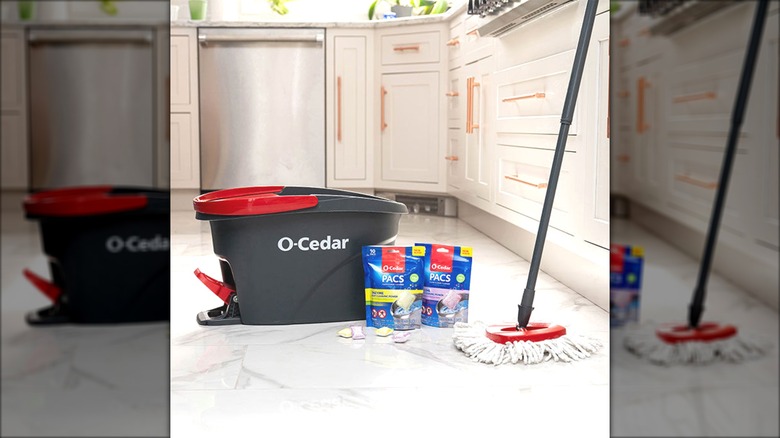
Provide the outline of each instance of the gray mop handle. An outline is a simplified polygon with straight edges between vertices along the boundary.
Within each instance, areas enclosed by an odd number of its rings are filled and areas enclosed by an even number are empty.
[[[727,192],[741,125],[743,121],[750,90],[768,5],[768,0],[761,0],[756,9],[749,42],[742,69],[737,95],[732,113],[732,118],[725,151],[722,163],[718,186],[713,206],[698,276],[688,314],[688,325],[692,328],[698,327],[703,313],[706,287],[710,271]]]
[[[526,286],[518,310],[518,329],[527,327],[533,307],[532,306],[535,293],[535,286],[540,265],[559,175],[561,170],[569,128],[572,122],[575,107],[595,19],[598,4],[598,0],[588,0],[583,21],[567,91],[564,102],[560,127],[541,215]]]

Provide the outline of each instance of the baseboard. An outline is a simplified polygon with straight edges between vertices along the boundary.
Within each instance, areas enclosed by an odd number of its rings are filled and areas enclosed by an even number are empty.
[[[607,263],[600,265],[548,240],[545,244],[541,265],[541,270],[555,279],[586,298],[601,308],[608,311],[609,307],[609,267]],[[475,206],[459,200],[458,205],[458,217],[462,220],[493,239],[511,251],[530,261],[532,256],[536,235],[522,228],[518,227]]]
[[[719,275],[774,309],[778,310],[778,298],[779,280],[777,251],[774,258],[761,257],[742,249],[736,248],[721,240],[717,244],[712,266],[713,270]],[[667,243],[675,247],[696,260],[700,260],[705,238],[705,233],[689,227],[640,203],[631,201],[631,221],[643,227]]]

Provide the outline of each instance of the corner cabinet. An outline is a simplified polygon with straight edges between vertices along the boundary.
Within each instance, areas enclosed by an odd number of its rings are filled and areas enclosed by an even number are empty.
[[[379,149],[375,159],[377,172],[375,184],[376,189],[446,193],[447,117],[446,75],[447,59],[443,52],[447,23],[435,25],[410,26],[401,28],[389,27],[378,29],[375,50],[380,58],[378,64],[378,84],[372,94],[376,95],[378,112],[373,116],[377,124],[374,129]]]
[[[326,94],[326,118],[327,122],[326,157],[327,186],[342,188],[372,188],[374,184],[373,171],[373,142],[370,134],[373,99],[369,92],[372,81],[368,72],[368,67],[374,60],[369,48],[373,45],[373,36],[371,31],[331,29],[327,30],[326,52],[327,77]]]

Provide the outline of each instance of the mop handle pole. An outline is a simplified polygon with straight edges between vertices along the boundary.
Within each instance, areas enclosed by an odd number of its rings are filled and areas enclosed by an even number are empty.
[[[521,303],[518,307],[518,329],[527,327],[533,307],[533,302],[537,277],[540,265],[559,175],[561,170],[569,128],[572,122],[575,107],[595,19],[598,4],[598,0],[588,0],[576,50],[573,65],[562,112],[561,123],[540,219],[531,261],[526,287],[523,293]]]
[[[729,130],[726,149],[723,158],[718,185],[712,210],[697,281],[689,308],[688,321],[689,327],[693,328],[698,327],[703,311],[707,284],[724,207],[733,163],[737,148],[737,143],[748,99],[766,15],[769,0],[761,0],[757,6],[741,74],[736,98],[732,113],[731,125]]]

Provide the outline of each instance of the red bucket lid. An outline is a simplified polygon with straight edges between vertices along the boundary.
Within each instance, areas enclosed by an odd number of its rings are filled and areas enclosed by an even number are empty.
[[[226,216],[237,216],[260,215],[293,211],[316,207],[319,199],[314,195],[288,195],[280,196],[279,194],[285,186],[265,186],[263,187],[249,187],[235,188],[215,191],[198,196],[193,201],[195,211],[202,214]]]
[[[146,207],[148,200],[145,194],[133,193],[121,194],[112,192],[113,186],[84,186],[79,187],[56,189],[39,192],[29,195],[24,202],[25,212],[30,215],[43,216],[69,217],[94,215],[123,212],[140,209]]]

